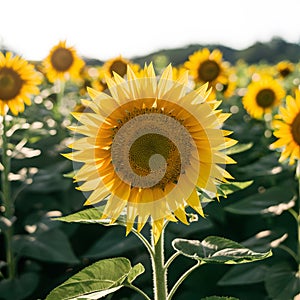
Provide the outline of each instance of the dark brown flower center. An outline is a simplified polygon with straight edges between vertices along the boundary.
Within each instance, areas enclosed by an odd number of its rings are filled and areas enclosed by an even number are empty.
[[[300,147],[300,113],[298,113],[298,114],[294,119],[291,125],[291,131],[293,138],[293,139]]]
[[[135,140],[130,149],[129,154],[129,159],[132,170],[139,176],[146,176],[153,172],[158,172],[158,175],[161,170],[163,165],[166,164],[165,168],[165,173],[161,180],[155,185],[163,190],[167,184],[167,183],[171,182],[176,183],[180,174],[181,170],[181,159],[180,154],[175,144],[168,138],[160,134],[152,133],[142,135],[142,136]]]
[[[291,72],[290,68],[286,67],[287,68],[284,68],[279,71],[282,77],[287,77]]]
[[[118,74],[123,78],[127,71],[127,64],[124,62],[120,60],[115,60],[110,67],[110,71],[111,75],[113,75],[113,71],[114,72]]]
[[[23,84],[23,81],[21,77],[16,71],[12,69],[7,67],[2,67],[4,68],[0,68],[0,100],[11,100],[13,99],[19,94]]]
[[[74,60],[74,58],[71,51],[65,48],[57,48],[53,53],[51,57],[51,63],[54,69],[55,69],[60,72],[67,72],[72,65]]]
[[[220,68],[218,63],[212,60],[207,60],[203,62],[202,62],[198,69],[198,76],[202,81],[206,82],[210,82],[214,80],[218,77],[220,72]]]
[[[266,108],[271,107],[275,100],[275,95],[274,91],[268,88],[260,90],[256,96],[256,101],[257,105],[263,108]]]

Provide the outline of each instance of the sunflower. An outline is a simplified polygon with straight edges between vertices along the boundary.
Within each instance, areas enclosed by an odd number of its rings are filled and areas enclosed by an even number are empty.
[[[64,154],[67,158],[83,164],[74,177],[75,182],[84,182],[77,188],[82,191],[92,191],[84,205],[94,205],[106,199],[107,201],[102,218],[110,218],[113,224],[123,210],[127,211],[126,217],[127,235],[136,223],[138,232],[150,218],[156,243],[159,239],[165,219],[175,221],[179,220],[188,225],[185,209],[187,205],[203,216],[203,212],[198,194],[198,188],[217,194],[217,184],[226,181],[226,178],[232,178],[225,168],[226,163],[235,163],[222,150],[234,144],[235,140],[225,137],[231,133],[219,128],[229,116],[216,109],[220,101],[209,103],[205,102],[209,94],[207,84],[192,92],[186,85],[188,80],[186,71],[177,81],[172,80],[172,66],[167,66],[158,82],[152,64],[144,68],[144,77],[138,78],[130,67],[127,68],[127,81],[117,74],[107,80],[110,95],[90,89],[88,91],[93,101],[83,100],[84,104],[94,112],[73,113],[73,115],[82,125],[70,127],[75,133],[85,136],[78,139],[70,146],[74,152]]]
[[[0,115],[5,115],[9,108],[14,115],[18,115],[19,112],[23,112],[25,108],[24,103],[29,106],[31,103],[29,96],[31,94],[38,94],[39,90],[38,86],[41,82],[41,78],[38,72],[35,71],[34,66],[18,56],[13,57],[12,53],[8,52],[4,55],[1,51],[0,54]]]
[[[247,91],[242,101],[244,106],[247,111],[253,118],[260,119],[264,114],[272,112],[273,108],[278,106],[285,95],[285,91],[281,85],[274,79],[272,77],[263,75],[256,81],[252,81],[248,86]]]
[[[284,78],[291,74],[294,70],[294,64],[288,61],[280,61],[276,66],[278,73],[279,71],[280,76]]]
[[[271,145],[271,149],[280,148],[282,149],[281,155],[279,161],[281,162],[285,160],[289,157],[289,164],[291,165],[295,163],[295,159],[300,159],[300,92],[298,89],[295,93],[295,98],[289,95],[286,98],[286,107],[281,106],[279,109],[279,114],[275,116],[275,120],[273,122],[273,126],[275,130],[274,135],[279,139]]]
[[[116,73],[122,77],[123,77],[126,75],[127,71],[127,65],[130,65],[131,69],[135,72],[138,72],[140,67],[138,66],[140,65],[132,63],[130,60],[123,58],[120,54],[120,56],[110,59],[105,62],[103,66],[103,69],[107,76],[112,77],[114,73]]]
[[[44,72],[50,82],[54,82],[57,80],[65,81],[71,78],[76,79],[80,78],[80,73],[85,64],[83,60],[77,55],[75,48],[66,46],[66,41],[61,41],[51,49],[49,55],[45,58],[43,62]]]
[[[209,82],[209,85],[213,87],[218,83],[227,83],[227,77],[225,72],[227,68],[227,63],[223,62],[222,56],[222,52],[215,48],[212,52],[206,48],[203,49],[195,52],[189,56],[189,60],[184,63],[185,68],[189,70],[191,75],[196,83],[205,84],[203,83]]]

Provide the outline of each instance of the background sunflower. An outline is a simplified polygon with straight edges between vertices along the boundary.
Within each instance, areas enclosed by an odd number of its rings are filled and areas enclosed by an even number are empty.
[[[248,85],[246,93],[242,100],[244,107],[250,115],[254,118],[258,119],[262,118],[264,114],[272,112],[274,108],[278,106],[285,95],[285,91],[278,81],[269,76],[263,75],[257,75],[259,76],[257,80],[252,82]]]
[[[8,52],[4,55],[1,51],[0,53],[0,115],[5,115],[9,109],[14,115],[18,115],[18,113],[23,112],[25,108],[24,104],[29,105],[31,104],[30,95],[33,94],[38,94],[39,90],[38,86],[41,82],[41,77],[39,73],[35,71],[34,66],[18,56],[13,57],[12,53]]]
[[[44,59],[43,64],[43,70],[47,77],[50,82],[53,82],[57,80],[65,81],[69,79],[79,79],[81,70],[85,64],[83,60],[78,56],[76,51],[74,47],[66,47],[66,41],[59,41],[59,43],[53,47],[50,51],[49,55]]]
[[[300,92],[298,89],[295,94],[295,98],[289,95],[286,98],[286,106],[281,106],[278,115],[276,115],[276,120],[273,121],[273,125],[275,129],[274,135],[279,139],[270,146],[274,149],[278,148],[282,149],[281,155],[279,161],[281,162],[289,158],[289,164],[294,164],[295,160],[300,160]]]

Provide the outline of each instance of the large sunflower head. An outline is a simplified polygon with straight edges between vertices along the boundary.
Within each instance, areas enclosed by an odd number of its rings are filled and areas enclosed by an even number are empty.
[[[221,129],[222,123],[229,115],[215,109],[220,105],[219,101],[207,103],[207,84],[194,91],[190,91],[187,85],[188,78],[186,73],[174,82],[171,66],[167,67],[158,81],[151,63],[145,67],[142,78],[137,78],[132,69],[128,66],[126,80],[117,74],[107,80],[109,93],[100,92],[90,89],[89,91],[92,101],[83,101],[90,111],[72,114],[82,125],[70,127],[75,133],[84,135],[70,146],[74,151],[65,155],[69,159],[83,164],[74,176],[75,182],[84,182],[77,188],[82,191],[92,191],[85,204],[93,205],[106,199],[107,201],[102,218],[110,217],[113,223],[123,210],[127,210],[127,233],[137,222],[137,229],[140,231],[149,218],[152,224],[155,240],[158,240],[165,219],[174,221],[178,219],[188,224],[185,211],[187,204],[203,216],[201,204],[199,200],[198,189],[204,189],[214,194],[217,194],[217,185],[232,176],[225,170],[225,164],[234,162],[222,150],[236,143],[226,136],[230,133]]]
[[[80,73],[85,64],[83,60],[78,56],[76,51],[74,47],[66,47],[66,41],[61,41],[51,49],[49,54],[43,62],[44,72],[51,83],[57,80],[65,81],[69,79],[76,79],[80,78]]]
[[[218,83],[226,83],[226,75],[225,71],[227,67],[225,62],[223,62],[222,56],[222,52],[215,48],[212,52],[206,48],[203,49],[198,51],[189,56],[189,60],[184,63],[185,68],[189,70],[191,75],[196,83],[205,84],[203,83],[209,82],[210,86],[214,86]]]
[[[281,85],[276,80],[269,76],[262,76],[256,81],[252,81],[248,86],[247,91],[243,99],[243,104],[248,113],[254,118],[258,119],[262,118],[265,113],[271,113],[274,108],[278,106],[285,95],[285,91]]]
[[[271,149],[279,148],[282,150],[281,155],[279,161],[281,162],[289,158],[289,164],[294,164],[295,160],[300,160],[300,92],[298,89],[295,93],[295,98],[289,95],[286,98],[286,105],[279,108],[279,114],[275,116],[276,120],[273,121],[273,125],[275,130],[274,135],[279,139],[271,145]]]
[[[9,109],[14,115],[18,115],[19,112],[23,112],[25,108],[24,104],[29,105],[31,104],[30,95],[33,94],[38,94],[39,90],[38,86],[41,82],[41,77],[38,72],[35,71],[34,66],[18,56],[13,57],[12,53],[8,52],[4,55],[1,51],[0,53],[0,115],[5,115]]]

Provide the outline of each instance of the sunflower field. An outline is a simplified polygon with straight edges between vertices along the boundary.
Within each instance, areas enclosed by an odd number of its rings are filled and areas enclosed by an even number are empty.
[[[57,300],[70,299],[153,300],[217,299],[300,300],[300,64],[287,59],[271,65],[266,63],[248,64],[245,60],[230,64],[219,49],[200,48],[185,59],[184,64],[172,65],[172,58],[159,57],[154,61],[144,61],[142,65],[120,55],[100,64],[88,63],[65,41],[59,41],[40,62],[30,62],[8,51],[0,51],[0,173],[0,300]]]

